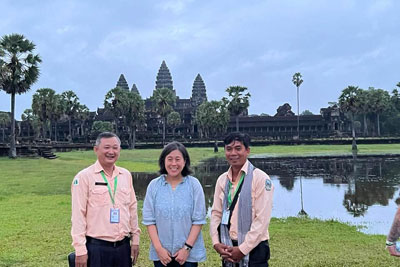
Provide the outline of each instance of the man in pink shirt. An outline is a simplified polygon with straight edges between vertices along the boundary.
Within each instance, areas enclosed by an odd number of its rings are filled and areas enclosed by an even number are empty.
[[[75,261],[76,267],[94,266],[99,267],[105,266],[126,267],[131,266],[136,262],[139,252],[139,242],[140,230],[138,226],[136,195],[133,188],[131,172],[115,165],[120,153],[120,139],[114,133],[104,132],[98,136],[94,149],[98,160],[92,165],[78,173],[71,184],[72,200],[72,226],[71,233],[76,256]]]
[[[268,175],[259,169],[254,167],[247,159],[250,152],[250,138],[247,134],[237,133],[230,133],[224,138],[225,150],[225,155],[230,167],[228,171],[220,175],[216,183],[213,205],[211,215],[210,232],[214,249],[220,254],[223,260],[222,266],[228,267],[245,266],[255,267],[268,266],[268,261],[270,257],[268,225],[270,221],[274,188]]]

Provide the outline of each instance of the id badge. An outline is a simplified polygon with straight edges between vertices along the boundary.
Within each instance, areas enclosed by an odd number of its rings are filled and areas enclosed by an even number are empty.
[[[225,225],[228,225],[229,221],[230,210],[224,210],[223,213],[221,223]]]
[[[116,209],[112,208],[110,210],[110,223],[119,223],[120,219],[120,209]]]

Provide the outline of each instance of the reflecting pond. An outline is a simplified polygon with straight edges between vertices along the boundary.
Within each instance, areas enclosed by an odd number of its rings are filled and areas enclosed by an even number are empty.
[[[387,234],[391,225],[397,206],[399,193],[400,171],[400,157],[320,157],[316,158],[251,158],[252,164],[269,174],[275,187],[272,217],[280,217],[297,216],[301,209],[301,200],[303,200],[304,211],[312,218],[327,219],[334,219],[355,225],[360,226],[360,231],[371,234]],[[207,206],[211,207],[216,179],[221,173],[227,170],[228,166],[225,160],[216,158],[206,161],[194,169],[195,175],[202,183],[205,193]],[[148,184],[152,178],[157,177],[157,173],[133,173],[135,190],[139,199],[143,199]]]

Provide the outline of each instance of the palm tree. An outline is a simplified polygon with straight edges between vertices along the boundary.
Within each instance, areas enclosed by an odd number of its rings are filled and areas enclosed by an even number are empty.
[[[167,119],[167,124],[172,127],[173,132],[173,136],[175,135],[175,131],[176,127],[180,125],[181,123],[181,118],[179,113],[175,111],[168,114]]]
[[[165,88],[154,89],[153,94],[150,98],[154,105],[155,111],[160,115],[162,119],[163,129],[163,138],[162,143],[164,146],[165,142],[165,134],[166,118],[169,113],[173,110],[172,107],[175,103],[176,99],[176,97],[174,93],[171,89]]]
[[[133,91],[126,91],[127,98],[125,111],[123,115],[124,115],[125,122],[129,129],[129,148],[134,150],[136,142],[136,132],[137,128],[144,120],[144,113],[145,109],[144,106],[144,102],[141,97],[137,92]]]
[[[81,106],[80,104],[77,110],[77,114],[76,115],[78,120],[80,121],[81,135],[82,137],[84,134],[84,125],[86,121],[89,117],[90,113],[88,107],[86,105],[82,104]]]
[[[10,150],[10,158],[16,158],[15,133],[15,95],[25,93],[30,90],[31,85],[35,83],[39,76],[39,68],[38,66],[41,61],[39,55],[31,53],[35,50],[35,44],[30,41],[20,34],[12,34],[8,35],[4,35],[0,41],[0,87],[7,93],[11,95],[11,127]]]
[[[227,106],[227,107],[231,114],[233,114],[236,118],[236,131],[239,131],[239,115],[246,111],[249,106],[249,98],[251,97],[250,93],[244,93],[247,91],[247,87],[237,86],[231,86],[226,89],[226,91],[228,94],[228,98],[223,98],[222,100]]]
[[[57,102],[57,98],[56,94],[54,90],[49,88],[42,88],[37,90],[33,97],[32,104],[32,108],[33,114],[37,116],[42,123],[43,138],[47,137],[48,128],[48,124],[52,125],[51,124],[52,115],[56,108]]]
[[[358,112],[359,110],[360,102],[359,98],[361,89],[357,86],[349,86],[342,90],[342,94],[339,97],[339,105],[342,111],[349,113],[351,118],[352,128],[352,150],[357,150],[356,138],[355,135],[354,118],[354,114]]]
[[[4,112],[0,112],[0,124],[2,131],[2,140],[3,144],[5,141],[5,128],[9,125],[10,121],[10,117],[8,113]]]
[[[299,88],[302,83],[303,83],[302,76],[300,72],[298,72],[293,75],[292,80],[293,84],[296,86],[297,90],[297,127],[298,139],[300,138],[299,127],[299,93]]]
[[[197,109],[195,119],[202,133],[206,138],[213,137],[216,139],[219,134],[225,133],[229,120],[229,112],[224,102],[222,101],[204,101]]]
[[[65,115],[67,115],[69,124],[69,142],[73,143],[72,142],[73,138],[72,133],[72,127],[71,122],[73,118],[75,118],[76,115],[80,105],[78,96],[72,91],[70,90],[66,91],[61,94],[61,99],[62,111],[63,109]]]
[[[371,87],[370,89],[371,101],[371,108],[372,112],[376,114],[377,132],[378,136],[380,136],[381,135],[380,130],[380,115],[386,111],[389,110],[390,97],[389,93],[385,90],[381,89],[376,89]]]
[[[114,88],[109,91],[108,91],[105,97],[104,104],[105,109],[109,111],[114,115],[115,129],[116,134],[118,135],[118,129],[119,119],[123,116],[125,108],[126,108],[126,103],[123,103],[127,100],[126,97],[126,93],[127,91],[119,87]]]

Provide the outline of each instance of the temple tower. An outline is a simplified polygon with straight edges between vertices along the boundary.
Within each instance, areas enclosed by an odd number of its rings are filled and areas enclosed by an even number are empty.
[[[116,87],[119,87],[128,91],[129,91],[129,87],[127,82],[123,74],[121,74],[118,81],[116,85]]]
[[[131,90],[131,92],[134,92],[140,95],[140,94],[137,88],[136,84],[133,84]]]
[[[168,68],[164,60],[163,60],[157,75],[156,80],[156,85],[155,89],[163,88],[167,88],[172,90],[176,96],[176,93],[174,89],[173,88],[173,84],[172,77]]]
[[[195,79],[193,83],[192,90],[192,95],[191,100],[194,105],[197,106],[204,102],[205,101],[207,101],[206,89],[205,84],[200,74],[198,74]]]

